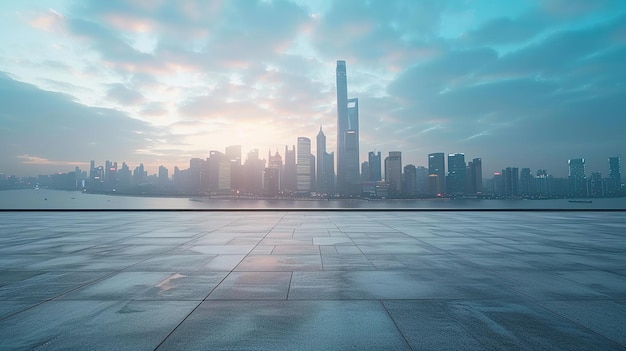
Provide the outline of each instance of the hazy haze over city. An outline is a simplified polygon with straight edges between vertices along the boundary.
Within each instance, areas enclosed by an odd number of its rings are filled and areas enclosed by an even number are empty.
[[[258,147],[262,156],[295,144],[298,136],[315,137],[321,125],[326,133],[329,152],[335,150],[337,119],[335,77],[336,60],[346,60],[349,96],[359,98],[361,162],[367,159],[367,151],[402,151],[402,164],[426,165],[429,152],[465,153],[467,159],[482,157],[484,176],[508,166],[545,168],[557,176],[567,176],[567,158],[586,158],[588,171],[608,172],[607,158],[626,152],[626,2],[620,0],[480,1],[142,1],[132,0],[87,1],[5,1],[0,3],[3,34],[0,38],[0,172],[20,176],[88,168],[89,160],[111,160],[136,165],[143,162],[152,174],[159,165],[186,168],[191,157],[208,158],[208,150],[223,150],[227,145],[241,144],[243,153]]]

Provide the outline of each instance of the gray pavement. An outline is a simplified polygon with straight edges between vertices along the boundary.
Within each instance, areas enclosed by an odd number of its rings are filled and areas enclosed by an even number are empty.
[[[505,349],[556,350],[626,350],[626,212],[298,212],[276,211],[272,212],[0,212],[0,349],[81,350],[239,350],[351,349],[360,350],[500,350]]]

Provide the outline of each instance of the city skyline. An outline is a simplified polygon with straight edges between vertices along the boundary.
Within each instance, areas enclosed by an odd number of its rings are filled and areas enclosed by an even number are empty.
[[[626,129],[623,117],[626,73],[621,64],[626,50],[626,5],[618,1],[524,1],[495,4],[491,2],[404,1],[386,2],[342,1],[177,2],[141,3],[118,1],[88,3],[60,0],[43,3],[32,1],[0,3],[0,15],[9,33],[0,39],[0,173],[22,176],[68,171],[93,159],[123,160],[157,172],[159,165],[185,167],[192,158],[206,158],[210,150],[223,150],[226,145],[239,144],[243,150],[281,150],[301,136],[311,139],[311,150],[316,150],[315,132],[323,125],[328,150],[338,162],[336,77],[332,76],[338,59],[349,64],[346,99],[358,96],[359,162],[367,161],[369,151],[402,151],[402,163],[428,167],[426,159],[432,152],[459,153],[482,159],[483,175],[514,165],[549,170],[557,176],[567,176],[567,159],[586,159],[589,172],[606,172],[606,157],[622,155],[626,147],[621,131]]]

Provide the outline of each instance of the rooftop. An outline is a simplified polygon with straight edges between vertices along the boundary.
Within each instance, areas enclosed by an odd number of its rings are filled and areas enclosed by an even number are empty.
[[[411,349],[415,350],[488,349],[626,349],[626,219],[623,212],[412,212],[278,211],[262,212],[0,212],[0,349],[127,349],[131,350],[228,349]]]

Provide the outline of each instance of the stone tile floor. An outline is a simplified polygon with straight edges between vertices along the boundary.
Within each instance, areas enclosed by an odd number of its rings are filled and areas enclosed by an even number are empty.
[[[269,212],[0,212],[0,349],[82,350],[285,349],[501,350],[505,349],[626,350],[626,212],[306,212],[273,211]]]

